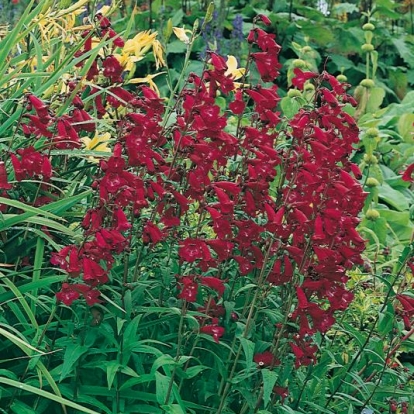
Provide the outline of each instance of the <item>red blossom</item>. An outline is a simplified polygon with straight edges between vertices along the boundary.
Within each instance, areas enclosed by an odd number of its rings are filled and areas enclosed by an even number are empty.
[[[181,291],[178,296],[178,298],[186,300],[186,301],[191,303],[196,301],[197,296],[198,292],[198,286],[199,286],[197,281],[195,281],[196,277],[194,276],[180,276],[178,282],[181,286]]]
[[[277,359],[272,352],[268,351],[264,351],[266,352],[255,354],[253,359],[255,363],[257,363],[260,368],[271,367],[275,366],[280,365],[280,360]]]
[[[224,281],[218,278],[214,277],[204,277],[200,278],[200,284],[204,286],[206,286],[214,290],[219,293],[219,297],[220,297],[224,294],[225,288]]]
[[[225,332],[225,328],[222,327],[217,325],[207,325],[200,328],[200,332],[206,334],[211,335],[216,343],[219,343],[219,339],[223,336]]]
[[[414,178],[412,177],[414,170],[414,162],[407,167],[403,173],[401,178],[405,181],[412,182],[414,182]]]

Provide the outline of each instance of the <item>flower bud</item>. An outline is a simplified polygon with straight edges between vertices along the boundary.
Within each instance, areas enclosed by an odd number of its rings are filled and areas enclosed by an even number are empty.
[[[378,137],[379,133],[379,130],[377,128],[371,127],[366,130],[366,135],[370,138],[374,138]]]
[[[370,52],[374,51],[374,46],[371,44],[366,43],[362,45],[361,48],[362,51],[367,53]]]
[[[365,217],[369,220],[376,221],[379,217],[380,219],[380,212],[379,214],[378,210],[372,209],[368,209],[365,215]]]
[[[363,159],[366,164],[378,164],[378,160],[376,156],[374,155],[364,154],[364,155]]]
[[[371,31],[375,30],[375,26],[371,23],[367,23],[363,25],[362,28],[365,31]]]
[[[307,53],[312,52],[312,48],[309,46],[304,46],[302,49],[302,53]]]
[[[347,80],[348,80],[346,76],[342,74],[339,75],[335,78],[340,82],[347,82]]]
[[[299,90],[295,89],[291,89],[289,90],[288,91],[287,96],[290,98],[300,97],[301,96],[301,92]]]
[[[369,177],[368,179],[367,177],[366,185],[371,188],[374,187],[376,187],[380,185],[379,181],[377,179],[373,177]]]
[[[363,79],[360,83],[360,85],[368,89],[370,89],[374,87],[375,86],[375,82],[371,79]]]
[[[292,64],[294,68],[306,68],[306,62],[304,60],[300,59],[297,59],[293,60]]]
[[[315,86],[314,85],[310,83],[306,83],[304,86],[304,91],[311,91],[315,90]]]

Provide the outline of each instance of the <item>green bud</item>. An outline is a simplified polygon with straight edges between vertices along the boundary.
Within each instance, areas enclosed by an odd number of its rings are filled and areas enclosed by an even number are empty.
[[[304,60],[300,59],[294,59],[292,63],[294,68],[305,68],[306,66],[306,62]]]
[[[370,89],[374,87],[375,86],[375,82],[371,79],[363,79],[360,83],[360,85],[368,89]]]
[[[287,93],[287,96],[290,98],[294,98],[299,97],[301,96],[301,92],[299,90],[295,89],[289,89]]]
[[[374,46],[371,44],[366,43],[362,45],[361,48],[362,51],[367,53],[370,52],[374,51]]]
[[[379,217],[380,219],[380,212],[379,214],[378,210],[372,209],[368,209],[365,215],[365,217],[369,220],[376,221]]]
[[[205,17],[204,19],[205,23],[209,23],[213,18],[213,14],[215,6],[214,7],[214,2],[211,2],[208,7],[206,13]]]
[[[371,127],[373,128],[368,128],[366,131],[366,135],[370,138],[376,138],[379,134],[379,130],[376,128],[375,128]]]
[[[376,156],[374,155],[364,154],[364,155],[363,159],[365,163],[370,165],[375,164],[373,165],[378,164],[378,160]]]
[[[304,90],[308,92],[313,91],[315,90],[315,86],[311,83],[306,83],[304,86]]]
[[[371,31],[375,30],[375,26],[371,23],[367,23],[363,25],[362,28],[365,31]]]
[[[370,177],[368,179],[367,177],[366,185],[371,188],[374,187],[376,187],[380,185],[379,181],[376,178]]]
[[[313,51],[313,49],[309,46],[304,46],[302,49],[302,53],[309,53]]]
[[[337,75],[336,79],[340,82],[347,82],[347,80],[348,80],[346,76],[342,74],[338,74],[340,75]]]

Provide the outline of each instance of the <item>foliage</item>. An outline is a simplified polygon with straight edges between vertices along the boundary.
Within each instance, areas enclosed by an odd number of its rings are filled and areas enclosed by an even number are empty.
[[[83,21],[85,0],[70,6],[56,8],[50,3],[31,4],[0,43],[0,146],[1,275],[0,284],[1,325],[0,412],[23,413],[65,412],[110,413],[345,413],[412,412],[414,404],[412,363],[414,298],[413,290],[412,189],[412,91],[400,101],[376,76],[382,65],[373,47],[378,35],[371,26],[349,31],[359,43],[362,72],[326,65],[329,70],[344,72],[336,78],[323,69],[319,74],[326,23],[339,30],[339,20],[322,18],[322,13],[298,3],[271,5],[270,20],[255,3],[233,5],[227,18],[223,4],[215,11],[186,2],[184,13],[173,3],[153,3],[149,9],[111,19],[117,8],[88,6],[94,18]],[[157,30],[135,31],[159,14],[161,6],[174,13]],[[229,24],[241,9],[249,22],[246,42]],[[373,26],[384,11],[380,3],[365,16]],[[292,41],[268,33],[284,24]],[[335,13],[356,13],[352,3],[336,6]],[[305,39],[317,22],[317,39]],[[344,74],[358,87],[351,90]]]

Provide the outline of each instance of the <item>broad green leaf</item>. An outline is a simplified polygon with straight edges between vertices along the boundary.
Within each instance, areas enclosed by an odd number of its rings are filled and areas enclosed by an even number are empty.
[[[366,112],[371,113],[376,112],[380,107],[382,103],[385,96],[385,92],[383,88],[377,87],[373,87],[375,88],[370,89],[366,108]]]
[[[265,406],[270,402],[270,398],[273,392],[273,389],[275,385],[278,378],[278,374],[275,372],[265,368],[261,370],[263,381],[263,399]]]
[[[280,103],[283,114],[289,119],[293,118],[299,111],[299,110],[302,106],[298,99],[294,98],[291,98],[287,96],[283,98],[282,99]]]
[[[105,366],[106,364],[106,369],[107,379],[108,389],[111,389],[116,375],[121,365],[120,365],[118,361],[114,360],[110,360],[112,361],[106,361]]]
[[[243,349],[246,360],[246,371],[250,371],[252,367],[254,362],[253,360],[255,345],[253,342],[243,337],[238,338],[240,339]]]
[[[399,134],[403,137],[404,141],[410,144],[414,144],[414,114],[412,113],[405,113],[399,118],[397,126]]]
[[[379,191],[378,193],[380,201],[381,200],[390,206],[394,207],[396,210],[401,211],[408,210],[409,206],[408,202],[404,195],[400,192],[392,188],[391,186],[384,182],[378,189]]]
[[[367,237],[370,243],[377,243],[377,241],[382,245],[386,245],[386,239],[388,231],[387,223],[385,219],[380,217],[374,221],[364,218],[360,224],[359,231],[363,233],[364,237]],[[372,233],[368,231],[364,231],[367,229],[373,232]]]
[[[155,374],[156,384],[156,398],[158,403],[161,404],[170,403],[172,399],[172,393],[170,393],[169,400],[170,401],[166,401],[168,394],[170,386],[171,378],[164,375],[157,371]]]
[[[77,362],[82,356],[84,354],[88,351],[88,347],[76,343],[72,343],[67,346],[63,359],[62,369],[59,381],[60,382],[68,376],[75,368]]]

